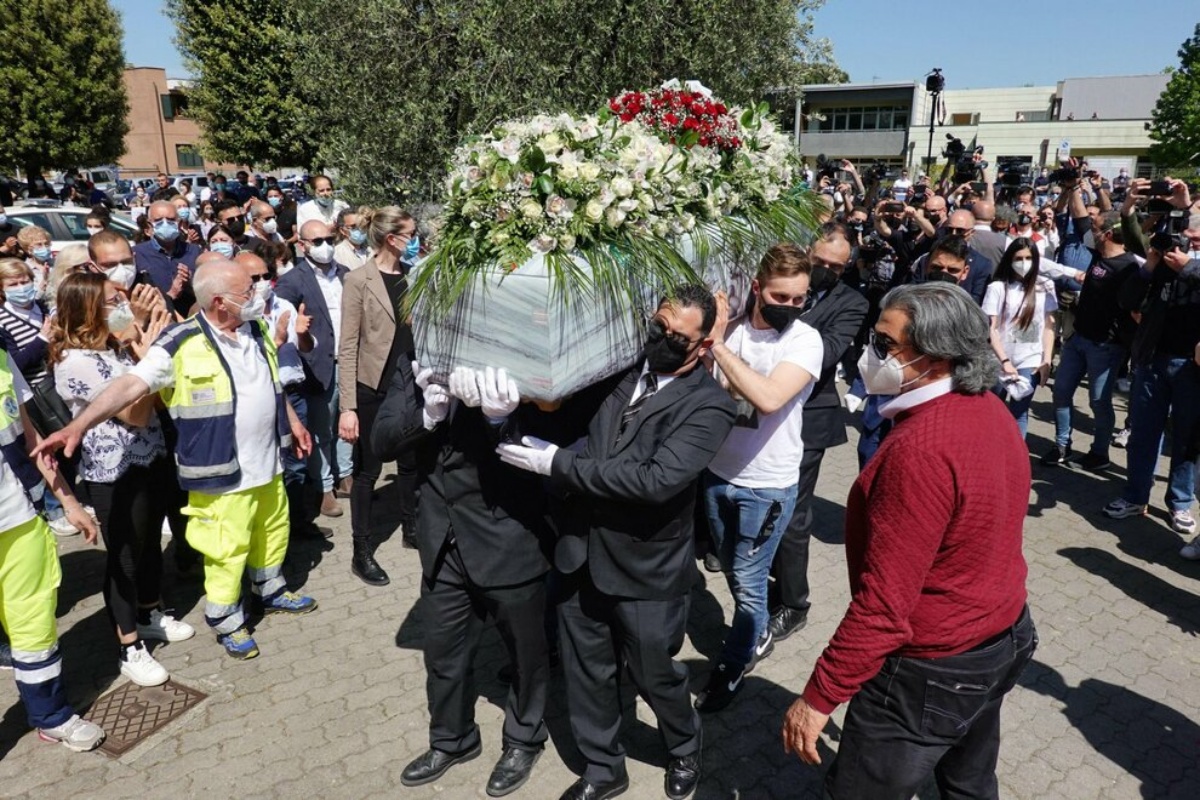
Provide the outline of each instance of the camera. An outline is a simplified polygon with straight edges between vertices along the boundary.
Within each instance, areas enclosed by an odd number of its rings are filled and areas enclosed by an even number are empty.
[[[1048,178],[1052,183],[1060,183],[1077,181],[1080,176],[1080,171],[1078,167],[1060,167],[1049,173]]]
[[[829,159],[823,154],[819,154],[816,159],[815,181],[819,182],[823,178],[828,178],[831,182],[836,181],[838,172],[840,168],[840,163]]]
[[[946,137],[948,142],[943,150],[942,155],[952,161],[956,161],[965,154],[966,149],[961,139],[955,137],[947,132]]]
[[[902,215],[905,210],[905,206],[904,202],[894,201],[883,203],[882,209],[883,213],[891,215]]]
[[[1156,232],[1150,238],[1149,243],[1150,247],[1160,252],[1165,253],[1175,250],[1189,251],[1191,246],[1189,238],[1184,234],[1188,224],[1187,212],[1183,209],[1172,207]]]
[[[1016,188],[1029,184],[1030,165],[1019,158],[1002,158],[998,158],[997,167],[998,172],[1002,173],[1001,185],[1011,188]]]
[[[864,175],[866,182],[871,183],[878,183],[886,177],[888,172],[887,166],[881,162],[876,161],[867,169]]]
[[[1165,180],[1153,180],[1150,184],[1147,194],[1152,197],[1166,197],[1172,195],[1172,190],[1169,181]]]

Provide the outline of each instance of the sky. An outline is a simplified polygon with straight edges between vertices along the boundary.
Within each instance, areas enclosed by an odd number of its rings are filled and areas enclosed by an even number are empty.
[[[1052,0],[1048,2],[979,4],[938,0],[829,0],[814,16],[814,35],[832,40],[835,59],[855,83],[920,81],[934,67],[942,67],[949,89],[1055,84],[1065,78],[1156,73],[1178,64],[1177,51],[1200,20],[1200,4],[1195,0],[1151,0],[1140,5],[1153,13],[1137,14],[1138,6],[1116,0]],[[124,19],[126,61],[139,66],[162,66],[171,78],[188,77],[173,41],[174,29],[159,0],[111,0]],[[1026,7],[1040,11],[1020,17],[1007,13],[1008,8]]]

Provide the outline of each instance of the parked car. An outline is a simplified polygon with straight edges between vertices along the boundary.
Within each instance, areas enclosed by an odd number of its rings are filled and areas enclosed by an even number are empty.
[[[86,243],[89,237],[85,222],[90,210],[86,208],[58,205],[56,201],[28,202],[6,209],[8,221],[19,227],[37,225],[49,231],[51,236],[51,250],[56,254],[69,244]],[[112,212],[111,217],[111,228],[132,242],[138,227],[129,216],[120,212]]]
[[[151,196],[157,187],[156,179],[152,177],[144,178],[132,179],[129,184],[127,191],[120,195],[118,201],[121,207],[128,208],[136,193],[136,187],[141,186],[145,191],[147,196]]]

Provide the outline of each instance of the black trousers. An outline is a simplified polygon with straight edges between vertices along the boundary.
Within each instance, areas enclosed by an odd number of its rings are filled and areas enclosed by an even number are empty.
[[[359,425],[359,436],[353,448],[353,483],[350,496],[352,539],[357,542],[369,541],[371,528],[375,486],[382,472],[383,463],[369,443],[375,420],[386,395],[362,384],[357,384],[357,414]],[[400,497],[401,523],[406,534],[414,531],[416,515],[416,487],[417,479],[414,453],[408,451],[397,460],[397,478]]]
[[[103,591],[107,611],[113,624],[123,633],[136,633],[138,607],[157,605],[161,599],[162,573],[161,529],[172,493],[170,483],[173,473],[164,457],[148,467],[132,466],[113,483],[88,482],[88,487],[107,552],[107,560]]]
[[[583,778],[594,784],[611,782],[625,775],[625,751],[619,740],[622,712],[620,677],[622,663],[627,664],[636,686],[655,713],[666,750],[674,758],[695,754],[701,749],[701,724],[688,690],[688,668],[674,659],[684,640],[689,600],[687,595],[667,600],[638,600],[608,596],[593,586],[585,568],[563,579],[564,601],[559,605],[560,651],[565,671],[570,723],[579,749],[587,763]]]
[[[772,573],[776,579],[771,589],[770,607],[774,610],[784,607],[805,611],[810,607],[808,574],[809,552],[813,521],[812,505],[824,449],[804,449],[799,472],[797,501],[791,518],[781,539],[772,564]]]
[[[444,560],[435,582],[422,581],[422,607],[426,632],[424,651],[427,677],[426,687],[430,714],[430,747],[453,754],[473,748],[481,739],[473,716],[477,695],[472,664],[488,617],[494,618],[515,670],[505,706],[503,746],[531,750],[542,749],[548,734],[543,718],[548,694],[549,666],[544,624],[546,593],[544,577],[513,587],[479,587],[472,583],[455,546],[448,544],[443,552]]]
[[[1033,654],[1039,640],[1027,607],[1011,628],[974,649],[957,655],[933,659],[889,657],[880,672],[863,686],[848,707],[838,752],[826,777],[825,790],[833,800],[910,800],[933,772],[943,800],[992,800],[999,797],[995,772],[1000,741],[1000,708],[1005,695],[1012,689]]]

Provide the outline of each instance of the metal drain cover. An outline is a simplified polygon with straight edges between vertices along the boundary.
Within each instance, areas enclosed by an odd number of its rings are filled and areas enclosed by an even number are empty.
[[[204,693],[169,680],[165,684],[154,687],[142,687],[132,683],[127,683],[98,698],[85,717],[103,728],[107,736],[99,749],[112,757],[120,756],[207,697]]]

